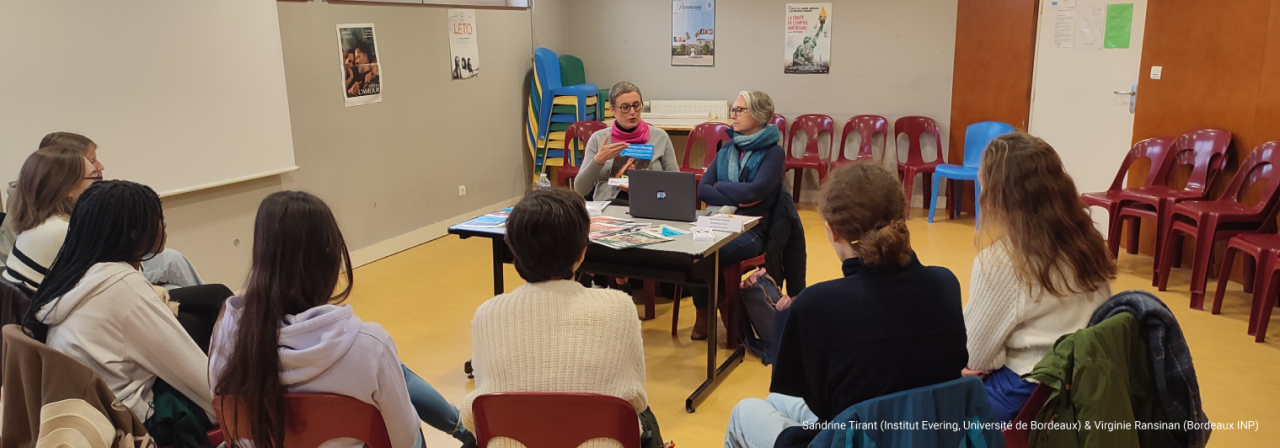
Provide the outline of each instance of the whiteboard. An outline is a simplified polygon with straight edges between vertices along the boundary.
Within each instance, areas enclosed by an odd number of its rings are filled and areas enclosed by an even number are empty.
[[[106,165],[105,178],[143,182],[165,196],[296,169],[276,5],[275,0],[0,0],[0,28],[9,37],[0,76],[0,181],[15,180],[22,163],[49,131],[68,131],[86,135],[99,145],[98,158]]]

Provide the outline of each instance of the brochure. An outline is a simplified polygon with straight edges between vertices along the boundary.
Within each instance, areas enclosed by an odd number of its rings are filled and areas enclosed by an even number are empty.
[[[642,231],[628,231],[606,236],[593,240],[593,242],[615,249],[621,249],[645,246],[673,240],[668,238],[652,235]]]
[[[586,204],[586,208],[588,212],[589,216],[593,217],[597,216],[601,216],[604,210],[610,205],[610,201],[587,201]]]

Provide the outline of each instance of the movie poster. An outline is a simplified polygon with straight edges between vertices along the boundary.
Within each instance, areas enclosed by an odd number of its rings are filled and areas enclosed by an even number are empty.
[[[787,4],[785,19],[784,73],[793,74],[807,74],[820,73],[824,74],[829,72],[831,51],[831,19],[832,3],[805,3],[803,4]]]
[[[451,64],[452,70],[451,75],[454,80],[475,78],[479,75],[479,66],[478,47],[475,20],[475,11],[471,9],[448,9],[449,20],[450,46],[452,59]]]
[[[381,92],[382,76],[380,69],[379,56],[376,46],[374,24],[339,24],[337,28],[340,53],[342,80],[346,107],[382,102]]]
[[[715,42],[714,34],[715,22],[715,0],[672,0],[672,66],[714,66]]]

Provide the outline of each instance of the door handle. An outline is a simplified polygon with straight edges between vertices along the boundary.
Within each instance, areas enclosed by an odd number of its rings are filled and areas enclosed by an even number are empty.
[[[1136,98],[1138,87],[1136,82],[1132,84],[1130,91],[1121,91],[1119,90],[1113,91],[1114,94],[1119,95],[1127,95],[1130,97],[1129,106],[1129,111],[1132,115],[1135,112]]]
[[[1114,94],[1125,95],[1132,95],[1136,93],[1137,92],[1131,91],[1113,91]]]

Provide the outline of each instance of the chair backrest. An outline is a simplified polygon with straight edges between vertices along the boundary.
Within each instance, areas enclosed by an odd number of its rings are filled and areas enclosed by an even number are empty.
[[[572,55],[559,55],[560,73],[561,86],[572,86],[586,84],[585,70],[584,65],[581,59]]]
[[[971,124],[966,129],[963,162],[963,166],[973,168],[980,168],[982,154],[993,139],[1002,135],[1015,131],[1014,127],[1006,123],[994,121],[985,121]]]
[[[1259,182],[1264,182],[1260,200],[1249,207],[1248,211],[1252,213],[1260,213],[1274,205],[1277,199],[1275,194],[1280,183],[1280,156],[1280,140],[1264,143],[1256,148],[1241,162],[1238,170],[1223,195],[1222,199],[1241,202],[1249,188]]]
[[[806,114],[798,117],[791,123],[788,143],[793,140],[796,133],[803,131],[806,135],[806,143],[802,157],[806,160],[820,160],[819,145],[821,133],[825,131],[828,148],[832,148],[831,141],[834,136],[834,122],[830,116],[821,114]],[[794,159],[791,149],[788,144],[787,157]]]
[[[565,149],[563,152],[563,166],[578,166],[581,164],[586,145],[592,135],[598,131],[606,128],[608,125],[600,121],[580,121],[572,124],[567,128],[565,136]]]
[[[770,120],[770,124],[774,125],[778,128],[780,137],[786,138],[787,134],[787,119],[783,115],[774,113]],[[790,142],[788,141],[783,144],[784,149],[789,149]]]
[[[845,162],[851,161],[874,160],[874,150],[873,139],[875,134],[880,133],[882,140],[880,147],[882,158],[885,154],[889,135],[887,121],[884,117],[876,115],[859,115],[851,118],[844,124],[840,139],[839,153],[833,160]],[[846,154],[846,144],[849,135],[855,132],[861,137],[857,155],[855,159],[849,159]]]
[[[932,135],[935,139],[936,159],[937,163],[944,163],[943,144],[938,125],[933,119],[921,116],[908,116],[897,119],[894,124],[895,142],[898,135],[905,134],[908,138],[907,164],[923,164],[921,136],[927,133]]]
[[[535,73],[537,85],[542,90],[540,93],[544,98],[549,90],[561,87],[561,76],[559,59],[554,51],[544,48],[539,48],[535,50]]]
[[[1119,169],[1115,178],[1107,191],[1118,191],[1124,188],[1123,181],[1133,163],[1140,159],[1147,158],[1150,162],[1144,185],[1153,185],[1159,177],[1159,173],[1164,164],[1164,160],[1173,142],[1173,138],[1165,137],[1153,137],[1136,142],[1127,154]]]
[[[1181,166],[1192,166],[1192,171],[1183,192],[1205,195],[1216,174],[1225,168],[1232,135],[1229,131],[1214,129],[1201,129],[1184,134],[1175,140],[1161,170],[1158,174],[1158,184],[1167,184],[1169,177],[1173,170]]]
[[[627,401],[614,396],[579,393],[503,393],[479,395],[472,404],[479,447],[487,447],[491,438],[504,437],[516,440],[528,448],[552,448],[575,447],[590,439],[609,438],[620,442],[624,448],[640,448],[640,433],[637,412]]]
[[[315,448],[328,441],[339,438],[352,438],[360,441],[370,448],[392,448],[384,420],[377,408],[372,405],[351,397],[333,394],[307,393],[307,394],[285,394],[285,436],[284,445],[293,448]],[[250,417],[247,412],[236,412],[241,402],[234,396],[216,396],[214,400],[214,407],[226,439],[250,439],[248,422]]]
[[[715,122],[707,122],[696,125],[687,138],[685,151],[682,163],[682,168],[696,168],[689,165],[691,155],[695,142],[702,141],[704,145],[703,161],[699,172],[703,171],[713,163],[719,150],[725,142],[731,141],[727,133],[730,128],[727,124]]]

